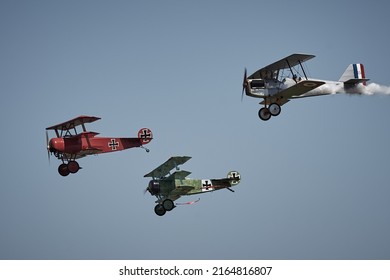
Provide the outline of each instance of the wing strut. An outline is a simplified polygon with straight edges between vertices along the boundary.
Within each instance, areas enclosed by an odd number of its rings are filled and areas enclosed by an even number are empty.
[[[303,72],[306,79],[307,81],[308,79],[306,73],[300,60],[298,60],[300,66]]]
[[[287,58],[286,61],[286,62],[290,70],[292,76],[293,75],[294,77],[294,74],[290,64]],[[297,83],[296,79],[293,80]]]

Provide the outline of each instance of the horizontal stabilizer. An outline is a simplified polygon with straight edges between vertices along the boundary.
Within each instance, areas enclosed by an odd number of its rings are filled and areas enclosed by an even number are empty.
[[[361,83],[365,84],[366,82],[370,80],[371,79],[350,79],[346,81],[345,80],[344,84],[354,86],[352,85],[356,85],[360,83]]]

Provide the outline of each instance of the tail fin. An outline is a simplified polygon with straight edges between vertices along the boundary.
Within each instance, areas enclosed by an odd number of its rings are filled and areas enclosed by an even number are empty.
[[[366,79],[365,74],[364,65],[362,64],[350,64],[340,78],[339,81],[344,83],[344,84],[349,86],[353,86],[360,83],[363,83],[363,85],[366,85],[366,82],[370,79]]]

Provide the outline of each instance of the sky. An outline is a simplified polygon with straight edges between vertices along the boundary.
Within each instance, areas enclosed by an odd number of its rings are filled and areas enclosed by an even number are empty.
[[[358,95],[340,94],[294,100],[283,106],[279,116],[263,123],[257,116],[261,100],[247,97],[241,101],[242,79],[246,67],[249,74],[292,53],[316,54],[306,65],[310,77],[337,81],[350,63],[363,63],[370,82],[388,88],[390,84],[388,47],[389,3],[381,1],[201,1],[88,1],[15,1],[1,0],[0,5],[0,118],[2,157],[0,164],[0,259],[334,259],[390,259],[390,189],[389,185],[390,101],[388,94]],[[80,115],[98,116],[102,119],[87,126],[89,130],[99,132],[101,136],[134,137],[140,128],[147,127],[153,131],[154,139],[148,146],[150,154],[139,148],[80,159],[81,171],[63,178],[56,172],[60,161],[53,157],[48,162],[45,139],[45,128]],[[224,178],[230,169],[239,171],[242,179],[234,193],[224,190],[201,195],[199,203],[178,207],[161,218],[154,214],[155,198],[144,192],[149,180],[142,176],[176,154],[193,157],[181,168],[192,172],[190,178]],[[190,201],[195,197],[182,197],[179,202]]]

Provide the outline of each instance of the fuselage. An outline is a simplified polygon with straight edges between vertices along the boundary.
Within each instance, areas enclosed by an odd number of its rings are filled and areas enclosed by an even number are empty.
[[[159,180],[150,180],[147,190],[153,195],[162,195],[168,197],[170,193],[174,190],[183,192],[182,195],[191,195],[198,194],[206,192],[210,192],[225,188],[228,188],[232,186],[229,182],[221,180],[215,179],[190,179],[185,179]]]
[[[84,135],[79,135],[68,137],[62,137],[54,138],[50,139],[49,144],[49,150],[53,152],[57,152],[67,154],[71,154],[75,155],[83,151],[93,150],[95,154],[96,153],[104,153],[117,151],[135,147],[141,146],[141,141],[137,138],[126,138],[104,137],[96,137],[91,133],[89,133],[88,136]]]
[[[275,95],[279,92],[288,88],[294,85],[298,82],[305,82],[305,80],[298,80],[296,81],[290,78],[285,78],[281,81],[277,80],[278,79],[266,80],[258,79],[248,80],[249,86],[246,91],[246,95],[257,98],[264,98],[271,97]],[[331,81],[316,79],[311,79],[309,80],[325,82],[325,84],[318,87],[303,94],[299,96],[293,96],[290,98],[300,98],[304,97],[326,95],[338,93],[345,93],[351,91],[351,88],[347,91],[344,86],[344,82],[335,81]],[[352,89],[356,92],[359,89]]]

